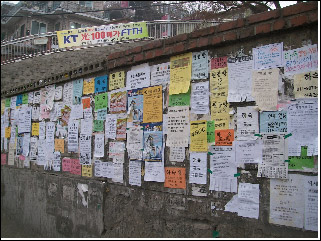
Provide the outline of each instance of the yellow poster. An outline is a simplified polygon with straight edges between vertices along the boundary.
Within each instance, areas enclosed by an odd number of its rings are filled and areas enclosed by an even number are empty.
[[[39,136],[39,123],[38,122],[36,123],[32,123],[32,136]]]
[[[313,98],[317,98],[318,96],[318,72],[316,71],[313,71],[305,73],[299,74],[294,75],[294,90],[295,98],[308,98],[312,97]]]
[[[4,113],[5,105],[5,99],[2,99],[1,102],[1,115],[5,114]]]
[[[161,86],[156,86],[152,87],[144,88],[143,93],[144,97],[143,104],[143,123],[160,122],[162,122],[163,112],[162,90],[162,86],[160,85]]]
[[[10,138],[11,134],[11,127],[6,127],[5,130],[5,138]]]
[[[211,107],[211,118],[215,123],[215,130],[224,129],[229,129],[229,122],[230,118],[229,111],[230,111],[229,104],[227,101],[228,89],[228,71],[226,66],[225,68],[213,69],[211,70],[210,75]]]
[[[55,139],[55,151],[60,151],[58,152],[64,153],[64,139]]]
[[[111,73],[109,76],[109,91],[125,87],[125,72],[123,71],[118,71],[120,72]]]
[[[82,176],[91,177],[92,177],[92,165],[82,165]]]
[[[91,27],[76,29],[57,31],[58,42],[59,48],[64,48],[69,47],[89,45],[98,44],[108,42],[123,41],[133,39],[138,39],[148,37],[148,32],[146,22],[131,22],[133,23],[118,24],[114,24],[104,25],[96,27]]]
[[[190,151],[195,152],[207,152],[208,148],[207,141],[207,124],[205,120],[201,120],[199,121],[191,121],[190,124],[190,136],[191,140],[190,147]]]
[[[83,84],[83,95],[86,95],[94,93],[95,83],[95,78],[87,78],[89,79],[84,79]]]
[[[190,86],[191,76],[191,75],[191,74],[192,52],[181,55],[170,57],[170,80],[169,91],[169,95],[184,93],[188,92]]]

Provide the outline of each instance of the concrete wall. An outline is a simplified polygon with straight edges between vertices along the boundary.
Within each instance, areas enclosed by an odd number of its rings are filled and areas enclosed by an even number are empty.
[[[1,166],[1,209],[10,215],[19,223],[29,225],[46,237],[151,237],[168,238],[172,237],[201,238],[211,238],[214,231],[219,231],[219,238],[308,238],[317,237],[318,233],[301,229],[269,224],[270,196],[270,180],[266,178],[256,178],[257,164],[245,165],[245,169],[237,169],[241,174],[237,182],[254,183],[260,184],[260,208],[258,220],[240,217],[233,213],[223,211],[227,202],[231,200],[233,193],[209,191],[206,185],[207,197],[197,197],[192,195],[192,184],[187,183],[187,190],[164,188],[164,183],[148,182],[142,181],[142,187],[135,187],[128,184],[128,161],[127,157],[124,164],[124,184],[117,184],[106,178],[86,178],[60,172],[44,172],[42,166],[31,165],[30,169],[5,166]],[[279,42],[284,42],[284,49],[293,49],[309,43],[314,44],[318,42],[317,3],[310,2],[296,5],[283,9],[251,16],[243,19],[165,40],[157,40],[126,49],[112,49],[101,57],[94,58],[98,51],[104,51],[103,46],[86,52],[80,51],[69,52],[27,60],[1,67],[1,78],[2,96],[8,96],[27,91],[31,91],[34,87],[9,93],[14,88],[29,84],[32,77],[34,84],[42,75],[58,84],[81,76],[92,77],[118,70],[128,70],[132,65],[147,62],[151,65],[169,61],[170,56],[182,53],[208,49],[212,57],[218,57],[236,53],[242,49],[246,55],[256,46]],[[90,66],[94,65],[92,69],[84,73],[56,79],[57,73],[63,73]],[[88,200],[88,208],[82,204],[82,198],[77,187],[79,183],[88,185],[88,193],[84,193]],[[169,161],[169,149],[165,147],[165,166],[177,166],[189,168],[189,161],[174,164]],[[289,99],[293,96],[291,83],[286,83],[285,96]],[[107,61],[95,69],[95,63],[105,60]],[[35,73],[30,70],[35,66],[40,70]],[[243,106],[243,103],[234,103],[233,107]],[[211,205],[215,205],[215,209],[211,210]],[[62,62],[62,55],[66,56]]]

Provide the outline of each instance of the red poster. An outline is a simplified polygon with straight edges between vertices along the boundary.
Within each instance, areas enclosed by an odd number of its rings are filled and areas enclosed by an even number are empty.
[[[222,130],[215,130],[215,145],[218,146],[232,146],[234,139],[234,129],[224,129]]]
[[[164,187],[173,188],[177,188],[186,189],[186,177],[185,172],[186,172],[185,168],[171,167],[165,167],[165,180]]]
[[[7,154],[1,154],[1,165],[6,165]]]

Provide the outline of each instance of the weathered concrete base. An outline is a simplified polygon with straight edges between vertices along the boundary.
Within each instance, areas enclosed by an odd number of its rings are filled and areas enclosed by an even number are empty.
[[[67,238],[76,237],[87,238],[91,237],[112,238],[212,238],[213,231],[218,231],[221,238],[266,238],[270,237],[277,238],[317,238],[317,232],[306,231],[299,229],[269,224],[267,220],[269,206],[269,202],[261,206],[259,219],[241,218],[235,213],[226,212],[222,210],[211,211],[211,202],[216,201],[211,197],[200,197],[149,190],[139,187],[128,187],[121,185],[60,173],[56,174],[36,171],[29,169],[19,169],[11,167],[1,166],[1,211],[16,221],[17,225],[23,225],[30,228],[30,233],[37,233],[45,238]],[[78,184],[88,184],[88,192],[84,192],[82,196],[78,189]],[[83,205],[83,200],[88,203],[88,207]],[[269,196],[263,199],[269,200]],[[218,202],[216,206],[222,206]]]

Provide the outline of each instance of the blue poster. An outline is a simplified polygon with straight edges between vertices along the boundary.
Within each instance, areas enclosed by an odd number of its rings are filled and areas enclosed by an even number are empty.
[[[286,133],[287,131],[287,112],[285,111],[264,111],[260,113],[260,133],[272,133],[277,132]]]
[[[75,105],[82,104],[82,100],[80,99],[82,99],[83,89],[83,79],[77,79],[79,80],[74,80],[73,83],[73,104]]]
[[[139,123],[143,122],[143,89],[133,89],[135,90],[130,90],[127,92],[128,96],[127,100],[128,102],[127,107],[128,105],[128,109],[133,113],[133,123]]]
[[[107,90],[107,88],[108,76],[106,75],[98,77],[95,78],[95,93],[99,93],[108,91]]]
[[[143,124],[144,136],[143,138],[144,140],[143,159],[146,161],[162,161],[162,146],[163,138],[162,123],[146,123],[148,124]]]
[[[17,95],[16,102],[16,106],[22,105],[22,102],[23,96],[24,95],[21,94]]]

